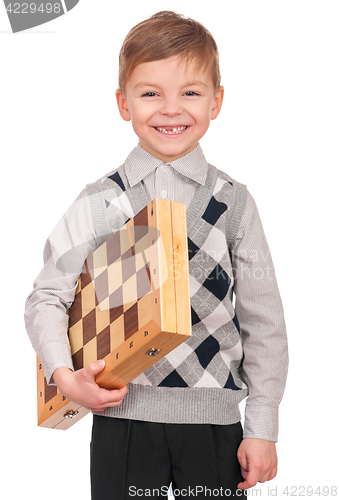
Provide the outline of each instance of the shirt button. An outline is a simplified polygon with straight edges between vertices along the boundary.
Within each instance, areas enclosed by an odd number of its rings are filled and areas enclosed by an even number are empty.
[[[161,197],[163,198],[167,198],[167,192],[164,190],[162,190],[161,193]]]

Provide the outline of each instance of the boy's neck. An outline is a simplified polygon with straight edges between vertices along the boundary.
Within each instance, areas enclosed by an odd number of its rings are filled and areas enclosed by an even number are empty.
[[[197,147],[198,143],[195,144],[188,149],[182,152],[181,154],[172,156],[162,155],[162,154],[158,152],[153,150],[143,143],[143,141],[139,141],[140,146],[149,153],[153,155],[154,157],[158,158],[165,163],[170,163],[184,156],[185,156],[192,151]]]

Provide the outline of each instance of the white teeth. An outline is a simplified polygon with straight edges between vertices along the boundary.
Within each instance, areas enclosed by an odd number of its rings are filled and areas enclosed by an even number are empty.
[[[188,126],[184,126],[180,127],[174,128],[170,131],[171,130],[167,130],[161,127],[156,127],[157,130],[162,133],[169,134],[178,134],[184,131],[187,127]]]

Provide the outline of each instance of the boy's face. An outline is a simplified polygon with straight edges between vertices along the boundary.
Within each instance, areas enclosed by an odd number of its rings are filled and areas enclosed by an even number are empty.
[[[208,129],[211,120],[217,117],[221,108],[223,97],[223,90],[221,86],[216,96],[210,74],[196,68],[194,62],[188,64],[177,56],[169,58],[140,64],[136,66],[126,84],[124,97],[119,89],[116,94],[119,110],[123,119],[127,121],[131,120],[133,128],[140,140],[140,144],[144,149],[165,162],[169,162],[185,155],[195,148],[198,142],[204,135]]]

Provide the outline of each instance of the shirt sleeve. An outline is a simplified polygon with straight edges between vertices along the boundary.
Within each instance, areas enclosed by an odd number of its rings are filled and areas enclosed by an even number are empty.
[[[240,326],[244,352],[243,364],[240,370],[240,374],[248,386],[249,394],[246,402],[244,428],[244,438],[255,438],[264,439],[276,442],[278,434],[278,408],[284,391],[287,373],[288,359],[287,337],[283,309],[270,253],[256,205],[251,195],[247,193],[245,208],[233,249],[233,261],[235,281],[234,289],[235,293],[235,310]]]
[[[24,318],[27,332],[34,349],[42,361],[46,377],[49,384],[54,384],[52,374],[58,367],[66,367],[73,369],[70,347],[68,337],[68,318],[67,311],[73,303],[79,276],[81,272],[86,258],[95,248],[95,233],[92,220],[89,202],[89,198],[85,189],[74,202],[47,239],[43,256],[44,266],[34,282],[32,291],[26,301]]]

